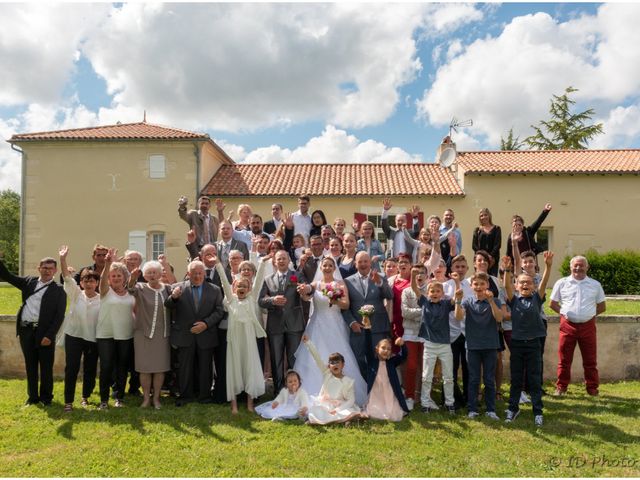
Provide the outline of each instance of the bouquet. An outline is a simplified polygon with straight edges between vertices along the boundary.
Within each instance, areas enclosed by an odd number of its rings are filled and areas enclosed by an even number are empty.
[[[373,305],[372,305],[366,304],[368,305],[364,305],[358,310],[358,314],[362,316],[363,317],[369,317],[373,315],[375,311],[375,309]]]
[[[336,282],[332,282],[325,285],[322,290],[322,294],[327,297],[330,301],[330,308],[332,305],[332,301],[337,301],[344,297],[344,289]]]

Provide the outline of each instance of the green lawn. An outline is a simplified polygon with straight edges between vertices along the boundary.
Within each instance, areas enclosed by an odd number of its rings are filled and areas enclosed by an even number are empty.
[[[162,411],[140,410],[131,399],[124,409],[96,410],[97,396],[92,397],[92,406],[65,415],[62,411],[62,382],[56,382],[53,407],[22,406],[25,396],[25,382],[20,380],[0,380],[0,477],[23,477],[154,477],[258,477],[416,477],[447,476],[640,477],[640,418],[638,406],[640,381],[601,385],[601,397],[588,397],[581,386],[571,386],[567,398],[545,397],[545,425],[540,429],[534,428],[530,408],[526,407],[514,424],[509,425],[484,418],[469,421],[463,414],[453,418],[444,413],[424,414],[416,411],[398,424],[373,422],[349,426],[314,427],[295,422],[268,422],[242,411],[237,418],[232,417],[228,407],[196,404],[176,409],[167,398]],[[505,405],[499,401],[498,412],[502,415]]]

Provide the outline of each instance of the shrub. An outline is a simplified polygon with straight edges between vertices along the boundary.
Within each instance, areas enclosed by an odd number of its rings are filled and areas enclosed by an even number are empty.
[[[588,275],[601,283],[606,294],[640,295],[640,252],[630,250],[616,251],[611,251],[601,254],[594,250],[589,250],[584,255],[587,259],[590,266]],[[571,257],[566,256],[560,268],[561,275],[565,276],[570,275],[569,263]]]

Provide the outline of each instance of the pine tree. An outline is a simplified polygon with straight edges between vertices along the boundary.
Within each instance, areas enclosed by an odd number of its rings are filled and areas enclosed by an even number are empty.
[[[519,137],[514,138],[513,127],[509,131],[506,139],[501,136],[501,143],[500,150],[506,151],[509,150],[520,150],[524,143],[519,141]]]

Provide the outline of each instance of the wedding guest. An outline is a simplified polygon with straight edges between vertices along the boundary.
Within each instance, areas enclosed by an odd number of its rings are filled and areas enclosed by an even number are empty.
[[[311,219],[312,225],[310,231],[310,236],[317,235],[321,235],[321,229],[323,225],[327,225],[326,216],[322,210],[314,210],[311,215]]]
[[[248,247],[246,243],[233,238],[233,228],[231,223],[225,220],[220,223],[219,234],[220,239],[216,243],[217,249],[219,253],[220,260],[225,268],[228,268],[229,258],[229,254],[231,250],[237,250],[241,252],[244,260],[249,260],[249,252],[250,246]]]
[[[451,209],[446,209],[444,212],[442,217],[443,223],[440,228],[439,233],[442,235],[450,232],[454,234],[456,238],[456,251],[461,254],[462,248],[462,236],[457,224],[458,223],[454,223],[455,217],[454,211]]]
[[[334,220],[333,224],[333,228],[336,236],[342,240],[345,233],[346,224],[346,220],[342,218],[338,217]]]
[[[309,239],[312,226],[311,215],[309,215],[310,197],[307,195],[300,195],[297,199],[299,210],[293,213],[294,234],[302,234],[305,239],[305,243],[307,243]]]
[[[343,280],[357,272],[355,264],[357,241],[355,234],[348,232],[343,235],[342,245],[343,243],[344,254],[341,258],[338,265]]]
[[[233,222],[232,223],[234,230],[239,231],[246,230],[250,230],[250,224],[253,213],[252,208],[247,204],[239,204],[237,210],[238,220]]]
[[[187,223],[195,230],[197,239],[197,246],[200,247],[205,244],[215,242],[217,234],[219,222],[224,219],[224,205],[220,199],[215,200],[218,213],[217,217],[210,214],[210,197],[203,195],[198,198],[198,210],[191,210],[187,211],[188,198],[182,195],[178,201],[178,209],[179,217]]]
[[[80,268],[75,274],[72,274],[74,279],[79,286],[80,284],[80,280],[81,272],[85,269],[93,271],[100,276],[104,268],[106,255],[107,255],[108,249],[107,247],[99,243],[96,243],[93,248],[92,257],[94,264]],[[61,282],[63,283],[63,278],[61,278]],[[63,277],[62,272],[60,277]],[[98,287],[99,290],[99,284]]]
[[[384,250],[380,241],[375,238],[375,227],[373,223],[369,221],[364,221],[360,228],[361,237],[357,243],[357,248],[358,252],[363,251],[367,253],[371,260],[371,264],[373,269],[379,272],[381,269],[381,264],[384,258]]]
[[[80,286],[78,286],[68,270],[67,257],[69,250],[64,244],[59,251],[61,271],[64,279],[64,288],[69,300],[69,308],[63,325],[65,356],[65,367],[64,390],[65,401],[64,412],[70,412],[73,408],[77,379],[82,364],[83,373],[81,406],[87,407],[89,398],[94,390],[96,382],[98,355],[96,339],[96,327],[98,319],[100,304],[100,297],[97,291],[100,275],[88,269],[81,270]]]
[[[542,211],[536,221],[529,226],[525,227],[523,218],[517,214],[512,217],[512,224],[513,232],[519,233],[518,248],[520,252],[531,251],[538,255],[542,250],[535,240],[535,236],[542,224],[549,214],[552,209],[552,205],[550,203],[546,203]],[[512,263],[516,264],[513,254],[511,233],[507,241],[507,255],[512,258]]]
[[[40,402],[45,406],[49,406],[53,399],[53,370],[56,335],[64,319],[66,304],[66,294],[63,288],[55,283],[53,279],[57,269],[57,261],[50,257],[43,258],[39,263],[38,276],[17,276],[8,271],[2,260],[2,252],[0,252],[0,278],[22,291],[22,305],[17,315],[17,322],[16,326],[21,348],[25,361],[28,397],[26,404],[36,404]]]
[[[386,237],[391,243],[391,247],[387,249],[390,257],[397,257],[401,254],[405,253],[412,257],[414,246],[412,243],[406,241],[403,230],[407,228],[407,216],[405,213],[397,214],[395,217],[396,228],[390,226],[388,218],[389,211],[392,207],[391,201],[388,197],[383,200],[383,210],[381,218],[381,226]],[[418,216],[420,209],[417,205],[413,205],[411,210],[412,222],[410,237],[416,237],[419,226],[418,221]]]
[[[171,287],[160,282],[162,274],[162,265],[156,261],[150,261],[145,263],[141,271],[138,267],[133,271],[128,283],[128,291],[135,299],[135,317],[133,326],[135,367],[140,376],[140,380],[143,392],[142,408],[150,407],[152,391],[154,409],[160,409],[160,395],[165,373],[170,370],[170,320],[164,307],[165,301],[171,294]],[[147,283],[136,283],[141,272]]]
[[[122,407],[128,370],[133,348],[133,309],[135,301],[126,289],[129,273],[125,265],[114,261],[117,257],[117,250],[109,249],[106,259],[105,267],[100,280],[100,308],[96,331],[96,336],[100,366],[99,384],[101,401],[99,409],[104,410],[108,408],[109,392],[113,382],[116,397],[115,406]]]
[[[479,226],[475,228],[472,241],[472,249],[474,253],[479,250],[483,250],[489,253],[493,261],[488,273],[494,276],[498,275],[498,265],[500,257],[501,239],[501,230],[499,226],[493,224],[491,213],[488,208],[482,208],[479,213]]]
[[[264,225],[264,229],[265,233],[271,234],[275,234],[280,228],[283,224],[284,218],[282,217],[283,209],[282,204],[278,203],[274,203],[271,207],[272,219],[265,222]]]

